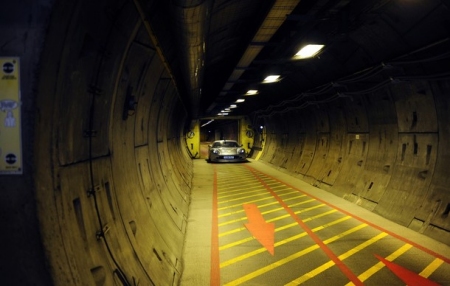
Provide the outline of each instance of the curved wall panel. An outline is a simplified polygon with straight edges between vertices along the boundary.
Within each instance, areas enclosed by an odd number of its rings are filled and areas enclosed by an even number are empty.
[[[448,95],[450,91],[447,81],[434,81],[417,80],[393,84],[370,94],[341,97],[331,103],[320,104],[320,109],[313,105],[304,109],[273,114],[265,117],[267,132],[267,145],[263,151],[262,160],[301,178],[313,185],[320,187],[394,221],[448,244],[450,240],[450,224],[448,217],[450,208],[449,187],[449,179],[444,170],[450,166],[450,161],[448,147],[450,119],[448,115],[449,106]],[[297,157],[298,165],[285,163],[282,159],[290,152]],[[312,157],[311,165],[307,167],[309,153]],[[297,138],[300,132],[304,132],[302,141]],[[304,122],[300,126],[294,122]],[[303,126],[310,126],[307,130]],[[286,129],[287,122],[290,127]]]
[[[168,70],[147,33],[132,0],[118,3],[80,1],[75,3],[57,2],[44,50],[38,99],[39,117],[37,121],[36,156],[36,193],[42,236],[55,285],[135,285],[170,285],[178,283],[183,268],[181,259],[189,202],[192,173],[192,163],[183,146],[182,129],[187,113]]]

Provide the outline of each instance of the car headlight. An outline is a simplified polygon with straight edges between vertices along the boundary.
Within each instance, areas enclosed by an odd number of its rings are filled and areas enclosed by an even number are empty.
[[[215,154],[219,154],[219,151],[216,149],[215,149],[211,151]]]
[[[245,154],[245,149],[239,149],[238,152],[240,154]]]

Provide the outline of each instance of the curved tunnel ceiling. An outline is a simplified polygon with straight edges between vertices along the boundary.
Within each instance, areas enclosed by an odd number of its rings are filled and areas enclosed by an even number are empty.
[[[444,1],[356,1],[340,0],[320,1],[302,0],[296,5],[297,1],[264,1],[261,7],[261,1],[213,1],[173,1],[169,9],[173,8],[177,33],[175,42],[180,49],[179,60],[172,60],[171,67],[181,67],[185,79],[180,91],[197,104],[191,106],[193,118],[215,116],[222,109],[233,103],[238,97],[242,97],[249,88],[259,89],[259,96],[249,97],[233,111],[233,115],[246,115],[259,111],[286,100],[292,100],[301,94],[315,88],[334,83],[336,93],[348,88],[337,82],[344,77],[386,64],[386,69],[392,67],[389,63],[410,53],[449,38],[448,2]],[[325,49],[315,58],[304,60],[294,60],[293,56],[301,46],[308,43],[325,44]],[[360,82],[358,89],[368,89],[376,83],[392,76],[409,75],[396,66],[386,76],[375,81]],[[264,22],[281,10],[285,14],[280,28],[264,27]],[[283,80],[273,84],[260,84],[265,76],[272,71],[277,71]],[[254,37],[259,32],[271,40],[267,42],[255,41]],[[250,61],[240,62],[242,56],[249,57]],[[164,43],[165,33],[160,35]],[[152,22],[158,27],[162,23]]]

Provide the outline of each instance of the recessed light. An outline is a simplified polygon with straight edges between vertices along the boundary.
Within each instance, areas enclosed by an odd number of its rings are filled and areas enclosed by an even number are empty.
[[[248,90],[246,94],[244,95],[256,95],[258,92],[258,90]]]
[[[280,75],[270,75],[266,77],[263,81],[263,83],[269,83],[278,82],[280,77]]]
[[[307,45],[301,49],[295,54],[295,58],[299,59],[303,59],[312,57],[316,55],[319,51],[323,49],[324,45]]]

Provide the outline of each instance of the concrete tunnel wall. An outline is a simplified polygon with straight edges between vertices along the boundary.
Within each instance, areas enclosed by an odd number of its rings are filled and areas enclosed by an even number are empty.
[[[53,2],[40,0],[29,4],[30,10],[14,28],[19,30],[10,33],[23,40],[2,45],[4,55],[21,56],[23,89],[24,176],[1,178],[2,195],[3,216],[12,222],[10,243],[17,242],[7,253],[17,258],[8,265],[2,260],[3,274],[17,285],[49,285],[48,278],[43,272],[48,267],[54,285],[111,285],[125,276],[130,283],[166,285],[178,283],[183,267],[182,249],[188,212],[192,173],[192,162],[186,151],[183,130],[188,115],[165,63],[149,35],[148,25],[142,22],[134,1],[98,3],[101,1],[56,1],[51,20],[49,14]],[[317,109],[312,108],[266,117],[263,121],[265,141],[255,138],[254,157],[261,153],[261,160],[402,224],[449,244],[449,153],[450,120],[449,83],[444,81],[418,81],[393,86],[365,97],[344,98]],[[134,95],[137,103],[123,120],[123,109],[127,93]],[[40,14],[38,31],[29,22],[32,14]],[[40,234],[47,262],[37,253]],[[36,207],[39,223],[33,215]],[[103,224],[101,231],[98,216]]]
[[[188,115],[168,70],[149,35],[149,27],[142,21],[133,1],[117,1],[106,4],[99,1],[59,1],[55,7],[42,55],[38,88],[35,148],[36,196],[42,238],[54,285],[177,285],[183,269],[182,252],[188,212],[192,174],[192,161],[186,151],[184,139],[184,124]],[[130,95],[134,96],[135,103],[125,103]],[[125,104],[130,109],[123,113]]]
[[[448,81],[440,80],[431,81],[418,80],[410,82],[396,83],[376,92],[364,95],[342,98],[334,102],[290,112],[273,114],[264,118],[265,130],[265,145],[260,160],[303,180],[335,194],[391,220],[431,237],[446,244],[450,244],[450,194],[449,190],[450,178],[448,169],[450,165],[449,147],[450,143],[450,102],[449,98],[450,88]]]

